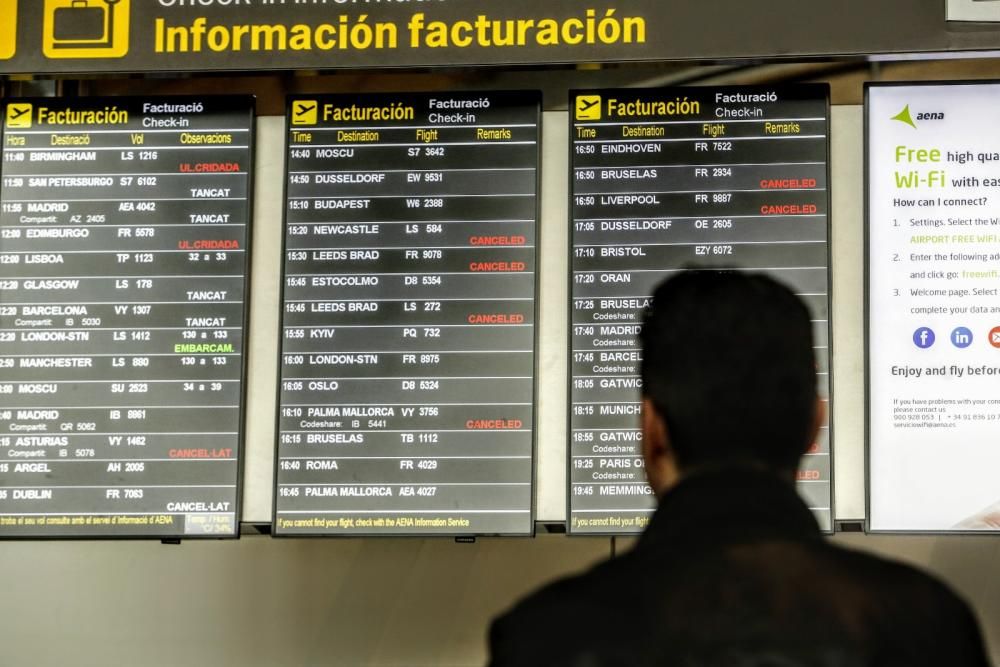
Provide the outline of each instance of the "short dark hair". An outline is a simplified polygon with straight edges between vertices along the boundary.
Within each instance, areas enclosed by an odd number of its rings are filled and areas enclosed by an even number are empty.
[[[678,465],[683,469],[724,462],[753,462],[784,470],[794,470],[809,445],[815,418],[816,374],[812,324],[806,305],[791,290],[766,275],[729,270],[688,269],[663,282],[656,290],[641,329],[643,395],[650,399],[665,422]]]

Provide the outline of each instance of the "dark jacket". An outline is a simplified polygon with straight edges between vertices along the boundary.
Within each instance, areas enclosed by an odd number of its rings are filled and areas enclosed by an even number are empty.
[[[492,625],[489,642],[493,667],[544,665],[548,667],[674,666],[681,667],[819,667],[917,666],[956,667],[988,665],[981,634],[970,608],[943,583],[908,566],[830,544],[791,484],[763,470],[727,469],[690,475],[666,495],[635,549],[580,576],[556,582],[523,601]]]

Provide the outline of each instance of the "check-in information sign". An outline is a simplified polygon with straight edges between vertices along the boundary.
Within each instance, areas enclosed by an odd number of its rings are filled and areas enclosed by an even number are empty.
[[[534,405],[535,252],[539,139],[539,94],[532,92],[443,93],[296,97],[289,101],[285,258],[275,532],[279,534],[526,534],[532,531],[532,465]]]
[[[530,0],[510,0],[501,4],[484,0],[443,0],[376,2],[281,0],[0,0],[0,74],[105,71],[185,71],[422,66],[650,59],[656,56],[658,42],[652,39],[656,26],[668,18],[655,0],[591,5],[569,0],[558,0],[542,5]]]
[[[971,83],[951,85],[870,86],[867,91],[868,244],[869,524],[874,531],[1000,531],[1000,327],[1000,129],[992,120],[1000,100],[1000,84]]]
[[[730,0],[708,7],[651,0],[502,0],[182,0],[0,0],[0,74],[107,72],[227,71],[533,65],[609,62],[752,59],[835,57],[869,53],[902,53],[997,49],[998,37],[990,31],[947,32],[937,3],[916,6],[908,0],[856,3],[847,12],[835,4],[805,4],[798,0],[771,0],[763,10],[758,3]],[[857,26],[880,26],[906,14],[908,31],[859,30]],[[970,5],[991,5],[977,0],[965,0]]]
[[[1,107],[4,125],[0,225],[0,537],[233,536],[237,530],[245,307],[253,106],[251,98],[176,98],[13,99]]]
[[[813,312],[820,396],[829,396],[828,200],[828,108],[826,87],[805,86],[794,88],[695,88],[582,91],[571,93],[572,213],[571,399],[569,477],[570,530],[575,533],[632,533],[644,528],[655,504],[644,474],[639,429],[641,352],[637,340],[642,314],[655,285],[687,265],[722,266],[765,272],[795,289]],[[824,529],[832,527],[829,429],[824,428],[798,471],[799,488]],[[740,332],[733,332],[733,344],[738,346]]]

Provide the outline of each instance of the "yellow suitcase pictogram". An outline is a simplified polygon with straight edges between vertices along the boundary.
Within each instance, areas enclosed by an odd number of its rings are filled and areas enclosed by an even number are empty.
[[[16,50],[17,22],[17,8],[18,0],[0,0],[0,60],[4,60],[14,57]]]
[[[130,37],[130,0],[44,0],[43,31],[43,52],[46,57],[56,59],[122,58],[128,54]]]

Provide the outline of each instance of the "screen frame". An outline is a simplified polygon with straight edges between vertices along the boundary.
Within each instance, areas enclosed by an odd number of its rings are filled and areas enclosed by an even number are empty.
[[[952,536],[970,536],[993,537],[1000,536],[1000,529],[989,531],[950,529],[901,529],[873,528],[872,523],[872,481],[871,404],[872,400],[870,343],[872,326],[871,309],[871,210],[870,114],[871,110],[870,91],[877,88],[902,88],[958,86],[997,86],[1000,95],[1000,79],[985,79],[981,80],[939,80],[919,81],[865,82],[863,100],[863,143],[864,215],[863,219],[864,253],[864,400],[865,514],[864,529],[866,534],[879,535]]]
[[[540,348],[540,248],[542,220],[542,169],[543,95],[541,91],[529,89],[519,90],[509,89],[480,91],[464,90],[447,90],[444,94],[526,96],[525,106],[534,105],[536,140],[534,223],[533,334],[533,374],[531,395],[532,415],[531,427],[529,524],[527,532],[427,532],[419,531],[397,532],[379,531],[335,532],[281,532],[277,531],[278,511],[278,480],[280,447],[282,402],[281,389],[283,360],[287,243],[289,179],[288,175],[290,152],[288,140],[291,129],[290,114],[292,102],[299,99],[318,100],[339,97],[359,99],[357,95],[349,93],[323,92],[314,94],[298,93],[286,95],[282,144],[283,149],[282,170],[284,181],[282,188],[282,202],[281,283],[279,287],[277,327],[278,347],[276,356],[278,385],[275,400],[274,455],[272,477],[271,537],[275,539],[342,539],[365,538],[388,539],[450,539],[459,540],[486,537],[532,538],[536,536],[537,499],[538,415]],[[410,96],[422,99],[432,97],[434,93],[426,91],[387,92],[361,93],[361,97],[391,96],[402,98]]]
[[[246,452],[247,391],[250,348],[248,344],[250,337],[251,286],[254,216],[257,121],[256,95],[248,94],[223,95],[219,94],[185,94],[181,95],[149,95],[57,97],[0,97],[0,118],[5,118],[7,104],[25,101],[63,102],[108,100],[118,104],[124,102],[139,105],[146,103],[192,103],[213,100],[226,112],[248,114],[247,181],[243,288],[242,293],[242,326],[238,428],[236,451],[236,481],[234,507],[234,530],[222,535],[158,533],[126,534],[5,535],[0,531],[0,542],[106,541],[158,541],[170,543],[192,540],[205,541],[239,540],[242,535],[242,514],[244,507]],[[0,146],[4,138],[6,123],[0,120]],[[3,170],[0,163],[0,177]]]
[[[830,85],[826,83],[784,84],[766,85],[673,86],[639,89],[652,91],[683,90],[727,89],[780,91],[812,89],[823,92],[821,97],[825,107],[826,236],[827,332],[828,352],[827,415],[830,491],[830,528],[818,528],[823,535],[837,534],[835,447],[833,412],[834,406],[834,344],[833,315],[834,288],[833,271],[832,125]],[[619,90],[635,91],[637,89],[599,88],[572,88],[567,91],[568,154],[567,183],[568,266],[567,274],[568,292],[567,297],[568,321],[566,346],[567,352],[567,399],[566,484],[565,488],[566,508],[565,533],[573,537],[639,537],[645,529],[629,532],[601,531],[572,531],[573,468],[572,449],[573,419],[573,303],[575,239],[574,199],[575,169],[573,161],[575,120],[573,112],[575,98],[581,94],[603,94]],[[655,506],[650,517],[657,511]]]

